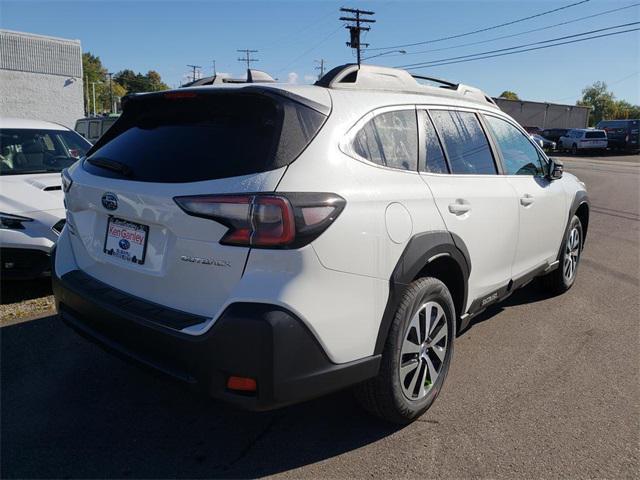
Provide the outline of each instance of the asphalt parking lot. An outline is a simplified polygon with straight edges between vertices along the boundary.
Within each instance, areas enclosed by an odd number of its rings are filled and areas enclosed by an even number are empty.
[[[459,336],[448,380],[436,404],[418,422],[400,429],[383,424],[363,413],[347,391],[283,410],[259,414],[237,411],[189,392],[180,385],[125,364],[77,336],[52,316],[8,325],[1,329],[1,478],[85,477],[179,478],[277,476],[295,478],[443,477],[448,478],[541,478],[558,477],[637,478],[640,459],[640,155],[611,157],[563,158],[566,170],[576,174],[586,183],[593,203],[587,241],[576,285],[567,295],[550,298],[531,285],[476,319],[472,327]]]

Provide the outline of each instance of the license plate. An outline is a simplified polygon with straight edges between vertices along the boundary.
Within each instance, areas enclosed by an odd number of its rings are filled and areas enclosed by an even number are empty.
[[[141,265],[144,264],[149,228],[148,226],[125,220],[114,217],[109,217],[104,246],[104,253],[108,255],[116,257],[128,262]]]

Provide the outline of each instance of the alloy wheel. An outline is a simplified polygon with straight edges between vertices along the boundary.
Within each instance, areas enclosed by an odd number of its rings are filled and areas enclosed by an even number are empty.
[[[563,273],[565,281],[568,285],[574,279],[576,272],[580,254],[581,234],[577,226],[574,226],[571,230],[566,241],[565,248],[565,254],[563,264]]]
[[[443,308],[436,302],[430,301],[421,306],[412,318],[401,348],[399,367],[399,376],[404,395],[411,400],[418,400],[424,398],[434,385],[443,368],[449,343],[447,318]]]

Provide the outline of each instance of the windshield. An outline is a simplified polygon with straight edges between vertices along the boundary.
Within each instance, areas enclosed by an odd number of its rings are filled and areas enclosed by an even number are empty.
[[[65,130],[13,129],[0,129],[0,174],[7,175],[37,173],[60,172],[74,163],[77,159],[86,154],[91,145],[74,132]]]

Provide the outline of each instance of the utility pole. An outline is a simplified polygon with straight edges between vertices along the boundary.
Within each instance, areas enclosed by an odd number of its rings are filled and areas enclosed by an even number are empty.
[[[350,13],[355,15],[355,17],[340,17],[340,21],[355,22],[345,27],[350,31],[350,41],[345,44],[350,47],[357,50],[357,61],[358,67],[361,63],[361,51],[363,47],[367,47],[370,45],[366,43],[361,43],[360,38],[361,31],[369,31],[370,27],[361,26],[362,23],[375,23],[376,20],[360,17],[363,15],[374,15],[375,12],[356,9],[344,8],[340,8],[341,13],[342,12]]]
[[[89,117],[90,111],[88,84],[88,75],[85,75],[84,90],[85,88],[85,116]]]
[[[196,80],[196,76],[197,70],[198,70],[203,67],[196,65],[188,65],[186,66],[192,69],[192,81],[194,81]]]
[[[252,52],[253,53],[257,53],[258,51],[259,50],[242,49],[238,49],[237,52],[242,53],[244,53],[244,58],[238,58],[238,61],[242,62],[246,62],[247,70],[249,70],[251,62],[256,62],[260,60],[251,57]]]
[[[91,82],[92,86],[93,107],[93,115],[95,118],[96,114],[96,99],[95,86],[96,82]]]
[[[213,68],[213,76],[215,77],[217,75],[216,68],[216,60],[212,60]]]
[[[113,99],[112,80],[113,72],[108,72],[107,74],[109,77],[109,84],[110,104],[110,112],[114,114],[114,103]]]
[[[320,72],[318,78],[319,79],[323,77],[324,73],[325,60],[322,58],[319,60],[317,60],[315,61],[317,65],[314,68]]]

